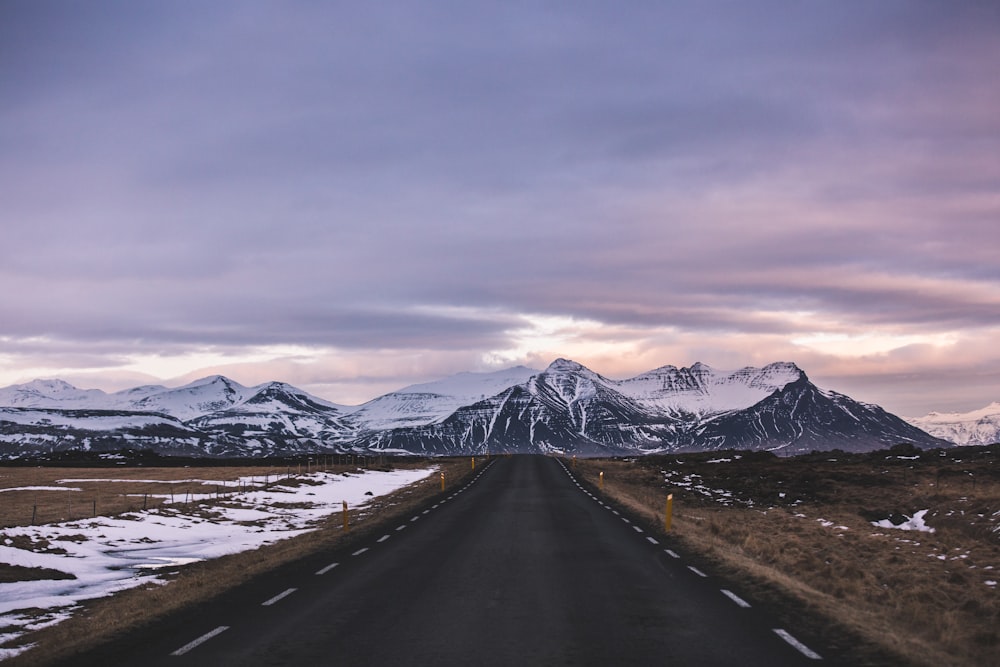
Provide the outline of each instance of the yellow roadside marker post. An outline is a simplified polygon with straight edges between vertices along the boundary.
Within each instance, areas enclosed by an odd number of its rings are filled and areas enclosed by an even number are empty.
[[[665,511],[665,521],[664,525],[665,529],[665,532],[669,532],[671,530],[672,520],[672,515],[673,493],[667,495]]]
[[[440,477],[441,489],[443,492],[445,489],[445,474],[442,470],[440,473]]]
[[[474,472],[475,468],[475,459],[474,455],[471,459],[471,468]]]
[[[599,476],[599,482],[600,490],[603,491],[604,487],[604,471],[600,471]]]
[[[343,501],[343,528],[345,532],[349,531],[349,523],[348,506],[346,502],[347,501]]]
[[[572,466],[574,470],[576,467],[576,455],[573,455],[572,462]]]

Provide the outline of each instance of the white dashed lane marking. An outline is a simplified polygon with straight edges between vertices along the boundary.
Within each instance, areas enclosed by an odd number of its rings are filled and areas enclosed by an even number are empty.
[[[298,589],[294,588],[290,588],[277,595],[262,603],[262,606],[270,606],[276,603],[295,592]]]
[[[381,543],[389,539],[390,537],[390,535],[386,534],[377,540],[378,543]]]
[[[340,564],[335,562],[330,564],[319,570],[315,573],[318,577],[325,574],[339,565]]]
[[[665,549],[665,553],[666,553],[675,559],[679,559],[680,557],[677,553],[670,549]]]
[[[369,550],[369,548],[365,547],[353,552],[351,556],[358,556],[363,554]]]
[[[730,591],[725,589],[721,589],[721,592],[728,597],[739,606],[743,608],[749,608],[752,606],[750,604],[735,594]]]
[[[693,566],[688,566],[689,571],[690,570],[697,575],[704,578],[707,578],[707,575],[695,567]]]
[[[176,656],[180,656],[185,654],[205,642],[229,629],[229,626],[220,626],[192,641],[173,652],[169,655]]]
[[[646,538],[651,544],[658,545],[659,543],[656,539],[650,536],[646,536],[648,537]]]
[[[822,660],[821,656],[810,649],[786,631],[783,629],[777,628],[772,630],[780,637],[809,659]]]

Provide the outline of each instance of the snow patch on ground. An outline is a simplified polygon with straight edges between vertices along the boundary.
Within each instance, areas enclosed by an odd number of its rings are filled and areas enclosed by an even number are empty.
[[[927,525],[923,520],[929,509],[917,511],[912,517],[907,517],[907,520],[900,524],[893,524],[891,520],[887,519],[875,522],[871,522],[873,526],[883,528],[934,533],[935,529]]]

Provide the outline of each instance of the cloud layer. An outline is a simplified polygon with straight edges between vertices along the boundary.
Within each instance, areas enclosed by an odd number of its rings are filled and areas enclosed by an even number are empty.
[[[172,379],[225,368],[239,380],[296,380],[339,402],[357,402],[404,383],[452,372],[571,356],[611,376],[700,360],[722,368],[784,359],[796,361],[821,383],[907,414],[982,406],[1000,395],[1000,355],[989,343],[1000,330],[1000,85],[1000,11],[994,3],[846,2],[820,6],[781,2],[747,3],[547,3],[544,9],[515,3],[280,3],[11,3],[0,9],[0,225],[0,385],[44,374],[128,382],[139,376]]]

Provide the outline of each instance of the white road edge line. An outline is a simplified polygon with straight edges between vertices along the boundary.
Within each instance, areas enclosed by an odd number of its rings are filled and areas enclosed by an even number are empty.
[[[810,659],[821,660],[821,656],[810,649],[794,637],[784,629],[776,628],[772,630],[790,645],[796,649],[805,656]]]
[[[352,556],[357,556],[361,555],[369,550],[367,547],[358,550],[352,553]]]
[[[688,568],[690,570],[697,575],[706,579],[708,575],[707,575],[695,567],[689,565]]]
[[[319,570],[315,574],[319,576],[323,575],[339,565],[339,563],[334,562]]]
[[[281,593],[264,602],[263,602],[261,606],[270,606],[274,604],[295,592],[298,589],[294,588],[289,588]]]
[[[665,549],[665,553],[666,553],[675,559],[679,559],[680,557],[677,553],[670,549]]]
[[[752,606],[750,604],[738,596],[734,593],[726,589],[721,589],[721,592],[728,597],[739,606],[743,608],[749,608]]]
[[[172,656],[181,656],[214,637],[229,629],[229,626],[219,626],[213,630],[199,637],[171,653]]]

